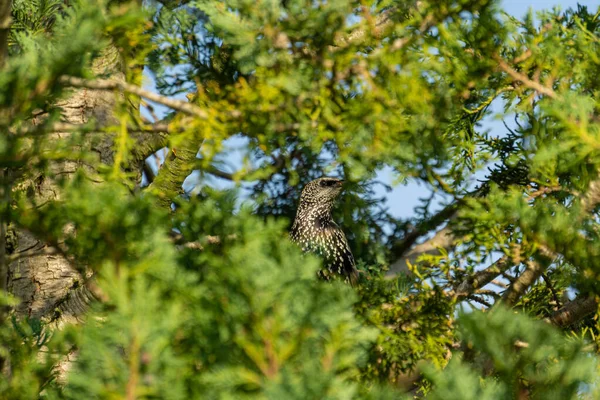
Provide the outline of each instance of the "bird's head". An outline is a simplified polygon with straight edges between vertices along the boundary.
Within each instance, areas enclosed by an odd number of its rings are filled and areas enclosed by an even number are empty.
[[[312,205],[332,205],[342,190],[343,181],[337,178],[323,177],[310,182],[303,188],[300,199],[300,204],[305,206]]]

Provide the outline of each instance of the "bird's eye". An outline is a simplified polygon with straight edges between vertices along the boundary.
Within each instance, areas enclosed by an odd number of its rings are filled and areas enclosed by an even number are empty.
[[[320,185],[323,187],[329,187],[333,186],[336,182],[335,180],[324,180],[320,182]]]

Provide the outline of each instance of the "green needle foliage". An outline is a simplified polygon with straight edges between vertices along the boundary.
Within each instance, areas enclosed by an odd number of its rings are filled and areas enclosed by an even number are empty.
[[[0,11],[0,91],[0,399],[583,399],[598,398],[600,231],[600,8],[555,9],[517,19],[502,13],[498,0],[393,1],[245,1],[14,0]],[[333,216],[347,236],[362,276],[357,287],[317,279],[322,260],[301,252],[287,237],[303,185],[325,174],[344,178],[345,188]],[[398,218],[386,207],[385,194],[404,183],[417,183],[428,192],[410,218]],[[242,143],[243,162],[230,166],[231,141]],[[505,128],[486,129],[491,118],[503,119]],[[231,189],[222,190],[220,178],[230,182]],[[391,174],[393,186],[378,180]]]

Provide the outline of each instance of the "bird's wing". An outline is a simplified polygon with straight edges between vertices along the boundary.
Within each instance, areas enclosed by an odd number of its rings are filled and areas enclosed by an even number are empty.
[[[345,235],[341,229],[336,226],[332,231],[339,248],[340,254],[336,254],[336,257],[341,257],[341,260],[337,259],[334,262],[339,269],[338,273],[348,278],[349,282],[354,286],[358,279],[358,271],[356,268],[356,263]]]

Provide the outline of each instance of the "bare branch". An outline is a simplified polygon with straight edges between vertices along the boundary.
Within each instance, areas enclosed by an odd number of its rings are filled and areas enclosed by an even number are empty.
[[[391,277],[395,276],[400,273],[408,273],[408,264],[414,264],[419,257],[424,254],[436,254],[440,248],[449,249],[453,246],[455,239],[450,228],[446,227],[437,232],[432,238],[411,248],[419,238],[434,230],[446,221],[453,219],[456,215],[456,211],[458,206],[458,202],[449,205],[445,207],[429,219],[421,222],[398,243],[393,246],[392,251],[398,258],[391,266],[386,276]]]
[[[212,235],[207,235],[202,238],[202,240],[194,241],[186,241],[183,235],[175,232],[171,232],[170,237],[173,244],[179,247],[194,250],[204,251],[204,245],[201,243],[212,245],[217,245],[221,243],[221,237]],[[237,234],[231,234],[226,237],[226,239],[231,240],[237,240]]]
[[[578,296],[576,299],[566,304],[560,309],[552,314],[552,316],[546,321],[560,327],[567,327],[581,320],[592,313],[598,310],[598,300],[592,295]]]
[[[541,275],[544,269],[538,261],[530,260],[526,264],[526,269],[511,285],[507,291],[503,294],[503,300],[508,306],[513,306],[525,292]]]
[[[555,187],[543,187],[533,192],[528,196],[527,201],[530,201],[545,194],[547,194],[562,190],[562,187],[558,186],[553,186]]]
[[[528,59],[533,54],[531,50],[529,49],[527,49],[524,53],[519,56],[514,58],[512,61],[513,64],[518,64]]]
[[[501,295],[497,292],[492,290],[486,289],[479,289],[475,291],[474,294],[479,295],[483,295],[492,297],[495,299],[499,298],[500,296]]]
[[[520,82],[526,86],[536,91],[541,94],[545,95],[553,99],[558,99],[559,97],[556,92],[552,89],[545,86],[538,82],[531,79],[526,75],[517,71],[508,65],[500,56],[496,55],[494,58],[498,64],[501,70],[505,72],[515,80]]]
[[[490,303],[482,297],[480,296],[474,295],[470,295],[466,298],[469,300],[471,300],[483,305],[484,306],[488,308],[492,308],[492,304]]]
[[[98,90],[120,90],[134,94],[146,99],[163,105],[172,109],[177,110],[202,119],[208,119],[208,113],[203,109],[193,104],[183,101],[169,98],[141,88],[135,85],[126,82],[115,80],[86,80],[81,78],[70,76],[62,76],[59,81],[68,86],[82,88],[86,88]]]
[[[409,250],[420,237],[435,229],[446,221],[456,217],[457,203],[453,203],[445,207],[429,219],[421,222],[410,232],[404,237],[402,241],[394,245],[392,252],[399,257]]]
[[[459,301],[469,296],[495,279],[500,274],[508,269],[512,264],[507,256],[503,256],[491,265],[483,270],[477,272],[472,276],[460,283],[456,289],[454,294]]]
[[[426,254],[439,254],[439,250],[442,249],[448,250],[453,247],[456,239],[449,227],[445,227],[439,231],[430,239],[421,244],[416,245],[409,251],[398,259],[391,265],[389,270],[386,275],[388,277],[392,277],[397,275],[400,273],[409,273],[409,264],[415,264],[418,258]]]
[[[514,342],[514,346],[517,348],[529,348],[529,343],[519,340],[517,340]]]

